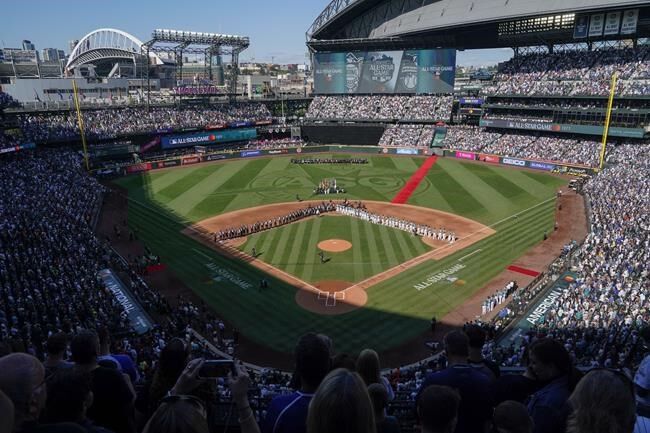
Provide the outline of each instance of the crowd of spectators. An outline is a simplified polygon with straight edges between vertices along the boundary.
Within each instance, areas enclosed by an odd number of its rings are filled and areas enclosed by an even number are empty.
[[[620,95],[650,95],[650,50],[645,45],[635,48],[613,48],[590,51],[567,51],[552,53],[536,53],[518,56],[501,65],[496,75],[494,84],[483,89],[486,94],[560,95],[609,95],[612,74],[617,71],[619,75],[616,92]]]
[[[555,136],[530,133],[505,133],[488,131],[478,127],[461,125],[448,128],[445,146],[452,149],[505,156],[592,166],[597,166],[599,162],[601,143],[591,140],[572,138],[563,138]]]
[[[410,96],[398,95],[376,95],[372,96],[315,96],[305,116],[307,119],[320,120],[400,120],[407,121],[412,120],[448,121],[451,114],[453,96],[429,95]]]
[[[83,122],[86,135],[90,138],[109,138],[129,134],[176,130],[186,128],[201,128],[241,121],[251,122],[260,121],[270,121],[272,117],[266,105],[258,103],[239,103],[235,104],[212,105],[208,107],[192,108],[152,107],[148,111],[145,107],[92,110],[83,110]],[[63,113],[32,113],[18,116],[24,134],[28,141],[38,142],[59,141],[76,139],[80,137],[76,112],[70,111]]]
[[[8,148],[17,146],[21,144],[22,142],[20,139],[13,135],[10,135],[3,132],[5,131],[0,130],[0,149]]]
[[[5,108],[10,107],[14,107],[19,105],[17,101],[10,95],[4,92],[0,91],[0,111],[1,111]]]
[[[387,126],[380,139],[378,145],[383,146],[414,147],[419,145],[421,135],[423,131],[423,125],[415,124],[393,124]]]

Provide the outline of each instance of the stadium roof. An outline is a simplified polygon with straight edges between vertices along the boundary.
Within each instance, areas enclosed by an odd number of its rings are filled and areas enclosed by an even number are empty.
[[[545,37],[551,36],[551,42],[570,42],[573,35],[573,14],[639,8],[639,38],[650,23],[650,1],[646,0],[333,0],[316,19],[308,31],[308,45],[315,50],[327,49],[336,41],[342,42],[336,49],[345,48],[346,41],[363,40],[377,46],[381,40],[387,40],[390,46],[416,47],[420,44],[461,48],[483,48],[524,45],[526,36],[521,34],[516,45],[511,39],[498,37],[498,24],[535,17],[570,15],[570,26],[540,39],[536,34],[537,44],[545,43]]]

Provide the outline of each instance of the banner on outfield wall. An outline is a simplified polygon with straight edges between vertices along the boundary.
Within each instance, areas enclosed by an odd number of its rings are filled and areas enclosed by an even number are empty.
[[[555,173],[579,176],[594,175],[595,169],[589,167],[568,165],[563,164],[508,157],[501,157],[496,155],[480,154],[472,152],[450,150],[446,150],[444,154],[459,159],[467,159],[504,165],[548,171]]]
[[[151,320],[142,308],[138,303],[133,295],[130,291],[113,271],[109,269],[104,269],[98,272],[98,275],[106,287],[115,297],[117,301],[122,307],[132,326],[136,333],[143,334],[153,328],[153,324]]]
[[[395,153],[397,154],[406,155],[417,155],[418,153],[418,149],[414,148],[398,148]]]
[[[150,163],[139,163],[141,164],[136,164],[126,167],[126,172],[130,174],[135,173],[147,171],[152,169],[152,164]]]
[[[510,129],[531,130],[537,131],[564,132],[576,134],[601,136],[603,132],[603,126],[589,125],[557,124],[550,122],[534,122],[518,121],[499,119],[480,119],[480,126]],[[644,138],[645,132],[643,128],[632,128],[610,127],[608,133],[609,136],[631,138]]]
[[[23,151],[21,150],[33,149],[36,147],[35,143],[24,143],[24,144],[16,146],[8,147],[0,149],[0,154]]]
[[[189,134],[164,136],[161,138],[162,148],[167,149],[185,147],[196,145],[209,144],[213,144],[254,139],[258,136],[254,128],[242,129],[193,133]]]

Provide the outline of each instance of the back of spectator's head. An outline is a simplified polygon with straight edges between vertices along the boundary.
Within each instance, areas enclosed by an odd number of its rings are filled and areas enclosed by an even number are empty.
[[[68,341],[68,336],[63,332],[55,333],[48,337],[46,344],[47,353],[50,355],[62,355],[65,351],[67,347]]]
[[[45,405],[47,393],[45,379],[45,369],[38,359],[31,355],[23,353],[14,353],[0,358],[0,391],[4,392],[14,405],[15,423],[18,430],[24,421],[37,420]]]
[[[49,423],[68,422],[81,422],[85,417],[86,410],[92,405],[93,397],[91,389],[91,381],[88,373],[79,372],[71,369],[57,371],[48,382],[48,392],[46,410],[46,418]]]
[[[300,378],[301,385],[316,389],[320,383],[330,370],[331,361],[329,348],[324,339],[316,334],[309,333],[302,336],[298,342],[295,351],[296,372]]]
[[[562,375],[569,374],[572,368],[572,362],[569,354],[563,344],[551,338],[542,338],[532,343],[529,347],[529,365],[536,377],[542,381],[547,381]]]
[[[205,410],[201,403],[196,397],[188,396],[174,396],[170,397],[166,397],[151,417],[144,428],[143,433],[209,433],[209,428],[207,423]]]
[[[533,422],[529,415],[526,407],[522,403],[511,400],[508,400],[501,403],[494,409],[493,422],[495,429],[495,433],[533,433]]]
[[[351,371],[356,371],[356,365],[355,361],[349,354],[345,353],[340,353],[333,356],[331,362],[331,369],[345,368]]]
[[[568,422],[567,433],[631,433],[634,429],[636,413],[633,384],[624,374],[602,369],[591,371],[580,380],[569,399],[570,404],[573,410]]]
[[[374,383],[368,386],[368,391],[373,407],[376,418],[380,418],[384,415],[384,410],[388,404],[388,393],[384,385],[379,383]]]
[[[635,393],[636,401],[640,403],[645,405],[650,406],[650,354],[644,358],[637,371],[635,375],[634,380]]]
[[[159,372],[166,376],[172,377],[174,381],[176,380],[186,366],[190,356],[190,346],[185,341],[180,338],[172,338],[161,351],[159,363]]]
[[[380,382],[380,364],[378,355],[373,349],[364,349],[359,355],[356,364],[356,370],[365,382],[367,386],[371,384]]]
[[[375,421],[373,409],[366,386],[358,374],[345,369],[338,369],[329,373],[322,381],[310,403],[307,421],[307,433],[375,433]]]
[[[473,349],[480,349],[484,346],[486,339],[486,333],[479,325],[471,324],[466,327],[464,331],[468,338],[469,342],[469,347]]]
[[[83,365],[95,362],[99,353],[99,340],[97,335],[95,332],[88,330],[82,330],[73,337],[70,346],[72,360],[77,364]]]
[[[444,343],[446,352],[448,357],[462,357],[467,358],[469,354],[469,340],[467,336],[463,331],[457,330],[453,330],[446,334],[444,338]]]
[[[417,402],[417,411],[422,427],[423,433],[450,433],[454,431],[456,427],[458,414],[458,410],[460,403],[460,397],[457,391],[447,386],[431,385],[426,388],[421,394]]]
[[[97,334],[100,346],[102,347],[110,345],[111,338],[110,337],[110,333],[107,327],[103,326],[101,326],[97,328]]]
[[[0,391],[0,419],[3,420],[0,424],[0,433],[12,433],[14,426],[14,406],[11,400],[6,396],[4,392]]]

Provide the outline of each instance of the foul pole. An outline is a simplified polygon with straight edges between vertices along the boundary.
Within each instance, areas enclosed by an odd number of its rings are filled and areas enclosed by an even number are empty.
[[[603,132],[601,149],[600,153],[599,168],[601,170],[603,169],[606,147],[608,133],[610,121],[613,102],[617,80],[618,73],[614,72],[611,79],[611,85],[608,103],[605,122]]]
[[[89,171],[89,165],[87,147],[83,120],[80,108],[78,97],[78,91],[76,83],[76,80],[72,80],[73,90],[73,97],[77,114],[78,124],[82,141],[83,150],[84,154],[84,158],[86,170]]]

